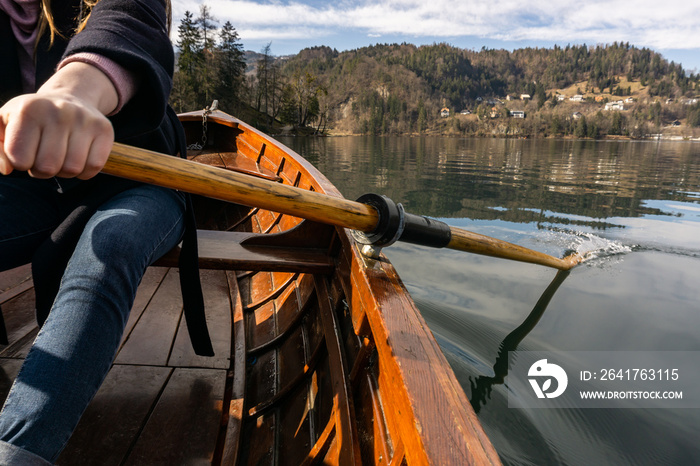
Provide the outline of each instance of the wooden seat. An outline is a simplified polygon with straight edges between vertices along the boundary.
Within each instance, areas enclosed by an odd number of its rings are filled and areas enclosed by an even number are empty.
[[[280,234],[260,234],[205,230],[198,230],[199,266],[204,269],[317,273],[327,274],[332,272],[335,266],[334,260],[329,254],[329,238],[332,228],[324,226],[319,231],[319,225],[309,222],[302,222],[299,226]],[[155,265],[172,267],[177,266],[180,250],[179,245],[157,261]]]

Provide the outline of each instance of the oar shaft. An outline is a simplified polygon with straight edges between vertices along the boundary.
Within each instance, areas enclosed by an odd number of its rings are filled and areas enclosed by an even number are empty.
[[[258,178],[189,161],[126,145],[115,143],[110,158],[102,171],[108,174],[217,199],[270,210],[328,224],[364,231],[372,231],[378,223],[378,212],[373,208],[361,203],[334,197],[273,182]]]
[[[270,210],[318,222],[365,232],[374,232],[382,228],[382,209],[360,202],[352,201],[290,186],[141,149],[121,144],[115,144],[109,159],[102,171],[112,175],[183,191],[207,197]],[[561,259],[510,243],[445,225],[441,222],[405,213],[400,216],[410,221],[398,226],[397,238],[406,241],[437,247],[447,247],[452,249],[548,266],[567,271],[583,259],[577,254]]]

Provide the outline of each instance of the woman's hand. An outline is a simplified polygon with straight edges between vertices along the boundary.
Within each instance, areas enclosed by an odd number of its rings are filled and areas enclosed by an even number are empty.
[[[56,73],[51,79],[34,94],[25,94],[12,99],[0,109],[0,173],[8,174],[14,170],[27,171],[35,178],[59,177],[87,179],[97,175],[107,161],[114,139],[114,132],[109,120],[104,116],[116,107],[118,98],[111,81],[99,70],[87,64],[76,62],[67,65]]]

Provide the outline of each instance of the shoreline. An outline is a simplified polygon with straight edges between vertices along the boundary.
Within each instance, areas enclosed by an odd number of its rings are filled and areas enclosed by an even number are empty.
[[[413,137],[447,137],[464,138],[509,139],[537,139],[599,141],[655,141],[678,142],[700,142],[700,136],[671,135],[655,134],[644,137],[639,137],[612,135],[605,135],[595,138],[590,138],[586,137],[582,138],[569,135],[559,135],[551,136],[547,135],[531,136],[525,136],[494,134],[490,135],[478,134],[458,134],[447,132],[443,133],[437,132],[415,133],[404,133],[378,134],[373,136],[386,137],[396,136]],[[324,134],[307,134],[279,133],[278,136],[290,136],[294,137],[303,136],[328,137],[371,136],[371,134],[334,131],[329,131]]]

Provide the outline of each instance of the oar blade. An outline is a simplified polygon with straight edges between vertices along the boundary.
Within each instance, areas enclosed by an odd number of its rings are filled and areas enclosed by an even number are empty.
[[[560,270],[569,270],[583,261],[584,258],[578,253],[574,253],[562,259],[537,251],[533,250],[508,242],[454,227],[451,227],[451,240],[447,247],[453,249],[483,255],[542,265],[554,268]]]

